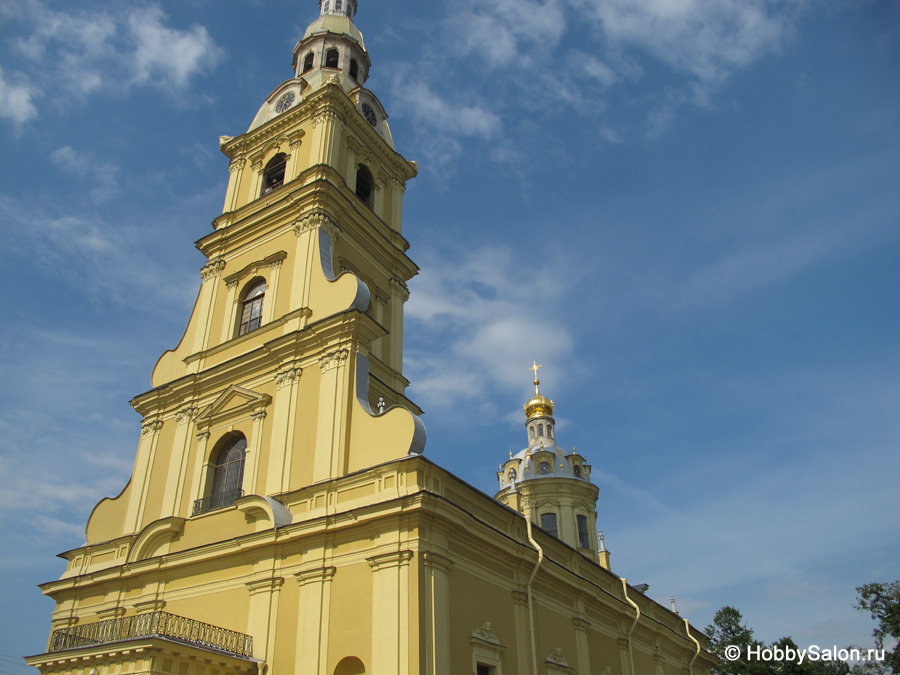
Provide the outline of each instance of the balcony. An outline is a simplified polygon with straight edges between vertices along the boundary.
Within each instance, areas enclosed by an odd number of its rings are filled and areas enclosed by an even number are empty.
[[[229,506],[236,500],[243,496],[243,489],[234,489],[211,495],[208,497],[196,500],[193,507],[192,516],[197,516],[215,510]]]
[[[114,619],[52,631],[49,652],[51,653],[138,638],[162,637],[240,657],[252,658],[253,647],[252,637],[247,635],[165,612],[158,611],[141,615]]]

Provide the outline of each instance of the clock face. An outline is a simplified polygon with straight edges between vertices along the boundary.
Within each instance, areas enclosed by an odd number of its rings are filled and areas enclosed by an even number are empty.
[[[551,465],[547,462],[541,462],[538,466],[538,473],[543,474],[548,474],[552,471]]]
[[[374,128],[377,124],[378,120],[377,116],[375,112],[369,104],[363,103],[361,107],[362,113],[367,122]]]
[[[292,92],[288,92],[281,97],[278,101],[275,107],[276,113],[281,113],[287,110],[293,103],[295,99],[295,94]]]

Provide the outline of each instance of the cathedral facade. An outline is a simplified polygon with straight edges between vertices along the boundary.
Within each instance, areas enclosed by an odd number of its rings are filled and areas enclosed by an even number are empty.
[[[41,590],[56,602],[47,652],[26,658],[45,675],[504,675],[704,675],[714,663],[699,631],[610,572],[609,555],[596,537],[596,496],[586,457],[557,443],[553,403],[541,394],[535,363],[535,396],[525,404],[525,449],[502,460],[497,497],[490,498],[423,456],[425,429],[402,372],[403,312],[408,282],[417,272],[401,229],[403,193],[418,168],[395,151],[384,107],[365,86],[371,63],[355,21],[358,0],[320,0],[320,14],[294,48],[293,74],[267,97],[246,133],[219,141],[231,169],[224,210],[197,246],[208,260],[201,271],[202,285],[183,337],[153,368],[152,389],[131,401],[143,419],[133,475],[120,495],[97,504],[87,524],[85,545],[62,554],[66,572]]]

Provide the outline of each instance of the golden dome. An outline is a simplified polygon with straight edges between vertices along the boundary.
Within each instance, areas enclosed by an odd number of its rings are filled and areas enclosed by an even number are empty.
[[[537,376],[537,372],[540,367],[535,361],[531,370],[534,372],[535,378],[533,383],[535,387],[535,396],[525,403],[524,408],[527,420],[537,417],[552,416],[554,408],[553,401],[540,394],[539,387],[540,382]]]
[[[524,408],[527,419],[545,416],[552,416],[554,407],[552,400],[548,399],[537,392],[535,396],[525,403]]]

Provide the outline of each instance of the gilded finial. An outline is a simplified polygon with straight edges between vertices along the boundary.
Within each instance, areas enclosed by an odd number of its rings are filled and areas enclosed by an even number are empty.
[[[534,382],[536,395],[539,395],[539,386],[540,382],[538,376],[538,371],[542,366],[533,361],[533,366],[529,370],[534,371]]]
[[[513,453],[511,449],[509,451],[509,458],[512,459],[513,457]]]

